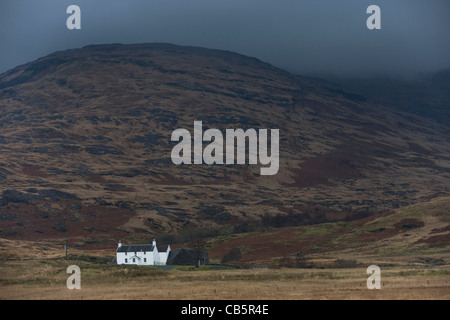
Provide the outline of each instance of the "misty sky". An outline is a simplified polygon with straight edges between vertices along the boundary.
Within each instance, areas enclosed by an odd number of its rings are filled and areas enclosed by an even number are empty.
[[[450,0],[69,0],[0,0],[0,73],[19,65],[60,50],[81,47],[89,44],[163,42],[228,50],[255,57],[294,73],[302,74],[350,76],[379,75],[409,75],[450,67]],[[81,30],[69,30],[65,27],[68,15],[65,10],[71,3],[81,7]],[[381,8],[381,30],[370,30],[366,28],[367,7],[374,4]]]

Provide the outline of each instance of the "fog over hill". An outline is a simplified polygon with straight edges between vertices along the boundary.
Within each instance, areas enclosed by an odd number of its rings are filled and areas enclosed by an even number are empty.
[[[450,2],[446,0],[394,0],[354,0],[316,1],[302,0],[281,2],[272,0],[237,0],[215,1],[206,0],[186,1],[182,0],[162,1],[133,0],[128,2],[104,0],[79,0],[75,2],[68,0],[28,0],[12,1],[4,0],[0,6],[0,73],[53,52],[92,44],[166,42],[227,50],[253,56],[296,74],[317,76],[321,74],[350,77],[394,76],[412,77],[424,72],[434,72],[450,67],[450,43],[448,39]],[[68,30],[66,26],[67,8],[74,4],[79,6],[81,11],[81,30]],[[370,15],[366,12],[370,5],[378,5],[381,11],[381,30],[369,30],[365,24]]]

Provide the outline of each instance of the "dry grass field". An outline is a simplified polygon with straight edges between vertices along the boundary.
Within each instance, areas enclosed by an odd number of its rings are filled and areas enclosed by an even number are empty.
[[[301,300],[318,299],[337,300],[377,299],[399,300],[420,299],[443,300],[450,299],[450,272],[447,267],[436,266],[432,267],[417,266],[401,267],[381,267],[381,290],[369,290],[366,285],[367,278],[366,267],[343,269],[233,269],[215,270],[189,267],[164,270],[150,267],[118,266],[110,263],[102,264],[82,261],[48,260],[32,260],[30,261],[0,261],[0,299],[17,300],[166,300],[232,300]],[[72,264],[79,265],[81,272],[81,289],[67,289],[66,282],[69,276],[66,272],[67,267]]]

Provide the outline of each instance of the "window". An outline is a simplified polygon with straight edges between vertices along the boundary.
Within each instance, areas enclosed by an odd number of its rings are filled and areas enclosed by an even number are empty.
[[[148,259],[144,258],[144,262],[147,262],[147,260]]]
[[[135,262],[135,258],[133,258],[133,262]]]
[[[128,263],[128,259],[125,259],[125,263]]]

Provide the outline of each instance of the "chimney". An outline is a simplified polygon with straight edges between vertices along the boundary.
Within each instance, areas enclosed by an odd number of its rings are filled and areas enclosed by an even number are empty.
[[[156,246],[156,241],[154,238],[152,244],[155,248]]]
[[[119,249],[122,245],[122,244],[119,240],[118,247]]]

